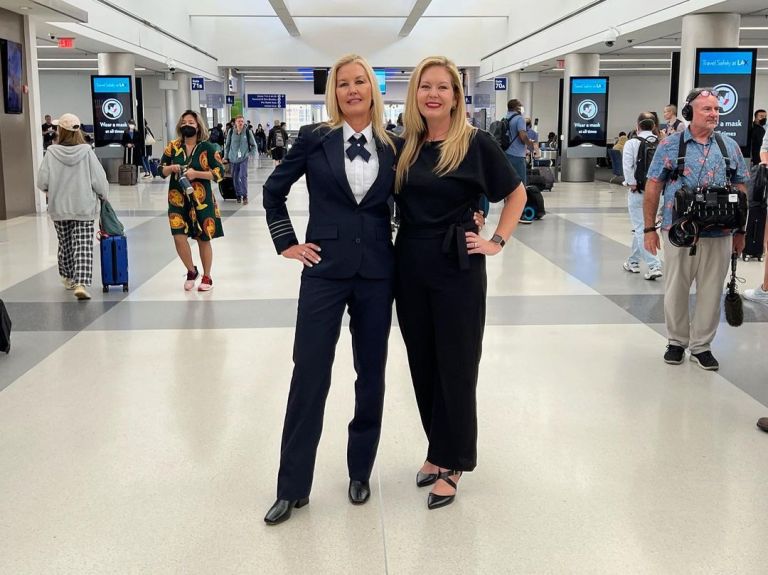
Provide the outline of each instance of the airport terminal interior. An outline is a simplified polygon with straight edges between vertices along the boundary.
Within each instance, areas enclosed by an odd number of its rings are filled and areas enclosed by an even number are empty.
[[[768,108],[768,13],[764,1],[554,0],[542,4],[526,0],[395,0],[389,3],[300,0],[208,1],[0,0],[4,100],[0,115],[0,297],[12,321],[10,354],[0,353],[0,575],[133,573],[140,574],[765,574],[768,563],[768,435],[755,424],[768,414],[768,304],[744,300],[742,326],[729,325],[723,312],[711,349],[721,369],[708,371],[686,358],[680,366],[666,363],[665,276],[651,280],[623,269],[633,242],[625,178],[610,150],[645,110],[661,113],[669,103],[679,107],[703,75],[703,53],[737,54],[746,80],[719,82],[722,128],[748,153],[753,111]],[[452,505],[428,510],[426,489],[414,484],[427,449],[397,315],[390,333],[381,437],[365,506],[348,501],[347,427],[355,411],[355,373],[349,322],[345,318],[336,352],[310,500],[281,525],[266,525],[263,517],[274,501],[292,362],[302,264],[276,255],[263,205],[263,185],[276,168],[268,150],[253,149],[247,170],[248,203],[227,199],[212,185],[225,234],[213,242],[212,291],[184,290],[186,269],[177,256],[168,224],[169,181],[138,166],[136,181],[122,182],[124,124],[99,116],[99,76],[128,77],[128,99],[115,98],[124,114],[153,131],[152,157],[160,158],[184,109],[194,109],[210,128],[240,114],[255,127],[284,122],[290,147],[302,125],[329,119],[317,77],[348,51],[363,55],[378,73],[387,124],[397,125],[414,69],[427,55],[447,55],[461,71],[468,121],[483,130],[505,115],[509,99],[519,99],[542,145],[533,159],[556,180],[543,194],[546,215],[518,225],[498,256],[487,256],[487,311],[477,387],[478,467],[462,477]],[[129,287],[103,290],[99,240],[95,236],[92,299],[78,300],[59,280],[57,235],[37,179],[44,157],[44,117],[59,118],[75,113],[109,179],[108,197],[126,232]],[[301,242],[312,210],[306,179],[291,187],[286,206]],[[761,285],[766,262],[738,260],[739,292]],[[607,78],[592,112],[574,103],[583,79]],[[481,235],[490,238],[500,219],[501,204],[492,204]],[[597,140],[577,131],[586,123],[599,124]],[[19,65],[19,85],[13,86],[13,61]],[[556,145],[543,146],[552,131]]]

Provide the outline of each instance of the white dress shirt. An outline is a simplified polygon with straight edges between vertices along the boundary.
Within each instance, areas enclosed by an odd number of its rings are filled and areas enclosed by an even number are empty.
[[[638,138],[648,139],[649,137],[656,138],[655,134],[647,130],[637,132],[637,138],[633,137],[627,141],[623,148],[622,161],[624,177],[626,186],[632,186],[637,184],[634,174],[637,163],[637,158],[641,142]]]
[[[378,176],[379,164],[372,127],[371,123],[361,132],[357,133],[344,121],[343,126],[344,152],[345,170],[349,184],[358,204],[362,201],[370,188]],[[347,141],[353,136],[357,136],[360,134],[364,135],[367,140],[364,147],[371,155],[368,162],[365,162],[361,156],[356,156],[353,162],[346,154],[347,149],[353,145]]]

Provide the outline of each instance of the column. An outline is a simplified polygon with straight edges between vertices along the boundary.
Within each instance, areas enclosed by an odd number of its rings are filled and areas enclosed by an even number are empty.
[[[40,82],[38,68],[36,44],[36,20],[28,16],[23,16],[24,45],[28,48],[24,50],[26,74],[26,81],[29,88],[29,98],[30,110],[28,111],[29,127],[32,138],[32,176],[34,184],[35,196],[34,200],[36,213],[46,212],[45,194],[37,189],[37,167],[42,163],[43,149],[43,140],[40,127],[44,113],[41,108],[40,91]]]
[[[176,126],[182,113],[191,108],[191,90],[189,74],[176,72],[174,73],[166,72],[165,79],[175,82],[175,87],[165,89],[166,115],[166,134],[168,141],[178,138],[176,132]]]
[[[730,13],[712,13],[708,14],[691,14],[683,16],[682,25],[680,66],[678,99],[679,103],[678,109],[682,109],[687,95],[694,87],[694,81],[696,64],[695,60],[696,48],[709,48],[713,47],[734,48],[739,46],[739,31],[741,15]]]
[[[474,101],[475,91],[476,74],[474,69],[466,68],[463,70],[465,81],[465,96],[469,96],[472,97],[472,104],[466,104],[466,111],[468,115],[468,119],[472,122],[474,113],[475,103]]]
[[[507,76],[507,90],[500,90],[496,91],[494,86],[495,104],[495,117],[491,120],[498,120],[502,118],[506,115],[507,111],[508,94],[510,81]]]
[[[577,148],[567,149],[567,140],[569,120],[570,78],[574,76],[597,76],[599,72],[599,54],[585,54],[579,53],[565,55],[564,92],[562,113],[564,134],[566,141],[562,142],[562,148],[565,152],[561,158],[562,182],[594,182],[595,166],[595,158],[583,158],[569,157],[568,152]]]

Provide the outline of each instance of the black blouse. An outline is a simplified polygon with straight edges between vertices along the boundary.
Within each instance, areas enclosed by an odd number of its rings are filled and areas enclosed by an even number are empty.
[[[509,195],[522,182],[501,149],[489,133],[481,130],[476,130],[464,159],[457,169],[442,176],[435,175],[434,169],[439,159],[440,142],[430,143],[425,141],[415,162],[410,168],[407,180],[396,197],[403,226],[428,227],[446,226],[466,220],[466,215],[478,209],[480,196],[484,195],[492,202],[499,202]]]

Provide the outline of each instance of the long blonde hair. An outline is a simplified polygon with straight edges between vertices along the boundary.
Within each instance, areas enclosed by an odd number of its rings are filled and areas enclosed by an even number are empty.
[[[435,66],[443,67],[450,75],[455,99],[451,114],[450,128],[444,140],[440,145],[440,157],[434,170],[437,175],[441,176],[456,169],[464,159],[467,153],[471,139],[477,130],[466,121],[466,109],[461,78],[456,65],[444,56],[431,56],[421,61],[412,74],[409,84],[405,105],[403,137],[405,141],[397,165],[395,185],[395,191],[399,192],[406,181],[409,169],[415,161],[428,134],[426,122],[418,109],[417,96],[422,75],[426,69]]]
[[[341,57],[331,68],[327,81],[325,99],[329,120],[325,123],[332,128],[340,128],[345,121],[336,95],[336,85],[338,72],[340,68],[348,64],[356,63],[362,66],[364,70],[371,87],[372,102],[371,107],[371,117],[372,129],[376,138],[380,141],[388,145],[395,151],[395,144],[383,125],[384,107],[382,95],[374,71],[368,62],[361,56],[354,54],[348,54]]]

